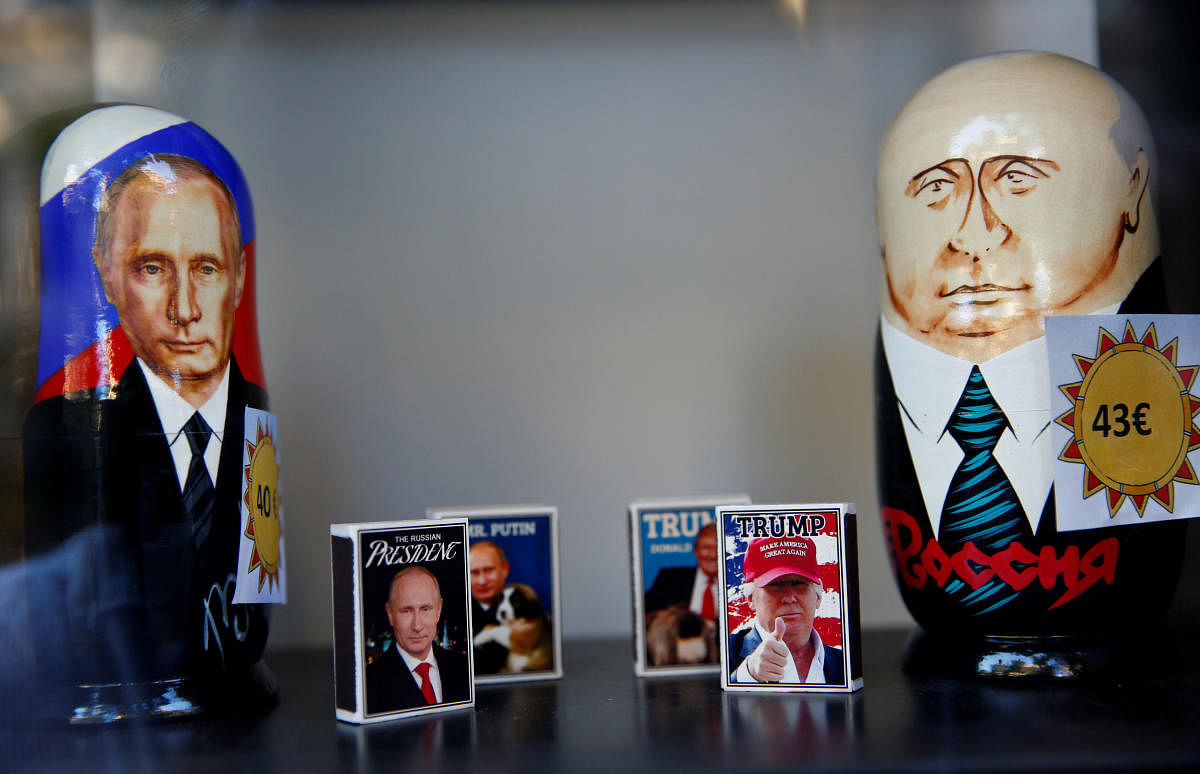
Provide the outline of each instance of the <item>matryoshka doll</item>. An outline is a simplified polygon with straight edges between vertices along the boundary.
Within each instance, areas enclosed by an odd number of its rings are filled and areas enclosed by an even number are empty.
[[[223,708],[243,711],[271,704],[276,688],[261,659],[268,632],[268,603],[285,601],[277,426],[268,408],[255,316],[255,225],[247,184],[234,158],[211,135],[187,120],[147,107],[116,105],[91,110],[62,130],[46,155],[41,176],[40,324],[36,388],[23,428],[25,537],[35,669],[48,705],[78,724],[136,717],[177,717]]]
[[[1157,163],[1149,129],[1139,108],[1119,84],[1091,66],[1051,53],[1021,52],[979,58],[951,67],[919,89],[897,113],[881,146],[877,184],[877,215],[884,276],[877,373],[878,480],[886,540],[901,595],[927,636],[909,651],[910,669],[937,668],[977,675],[1084,676],[1120,662],[1171,601],[1181,566],[1184,525],[1175,521],[1067,532],[1059,529],[1052,466],[1061,449],[1054,439],[1045,321],[1051,315],[1160,313],[1166,310],[1152,192]]]

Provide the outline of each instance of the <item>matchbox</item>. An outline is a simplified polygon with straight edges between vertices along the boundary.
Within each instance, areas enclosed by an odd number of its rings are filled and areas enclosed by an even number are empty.
[[[862,687],[861,633],[858,591],[856,511],[852,503],[835,504],[718,507],[717,520],[720,542],[720,655],[722,688],[733,691],[805,691],[850,692]]]
[[[523,680],[553,679],[562,677],[561,596],[559,590],[557,508],[541,505],[492,506],[428,508],[427,515],[433,518],[466,518],[468,522],[468,558],[470,577],[473,653],[475,680],[477,684]]]
[[[474,696],[470,650],[470,605],[467,554],[467,520],[445,519],[331,525],[334,643],[335,703],[337,719],[354,723],[368,723],[473,706]]]
[[[717,506],[751,503],[747,494],[702,497],[646,499],[635,500],[628,508],[631,551],[635,673],[639,676],[716,672],[719,667],[717,638],[718,542],[715,524]]]

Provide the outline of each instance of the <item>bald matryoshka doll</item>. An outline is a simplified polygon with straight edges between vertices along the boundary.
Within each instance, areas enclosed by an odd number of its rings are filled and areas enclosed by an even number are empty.
[[[1145,647],[1146,628],[1165,613],[1179,578],[1184,536],[1182,522],[1161,522],[1075,531],[1059,530],[1052,468],[1062,446],[1051,438],[1052,408],[1044,319],[1053,315],[1141,314],[1166,312],[1152,187],[1157,163],[1149,129],[1139,108],[1119,84],[1090,66],[1057,54],[1024,52],[982,57],[953,66],[919,89],[897,113],[882,143],[877,182],[877,213],[884,277],[877,368],[878,481],[886,543],[903,600],[923,631],[910,643],[907,668],[984,676],[1088,677]]]
[[[255,226],[249,191],[237,162],[213,136],[183,118],[143,106],[117,105],[88,110],[62,130],[46,153],[41,173],[40,323],[36,385],[23,427],[24,517],[33,649],[42,705],[74,723],[187,716],[212,711],[251,711],[272,705],[276,687],[261,659],[268,632],[268,604],[285,601],[277,421],[268,411],[255,314]]]

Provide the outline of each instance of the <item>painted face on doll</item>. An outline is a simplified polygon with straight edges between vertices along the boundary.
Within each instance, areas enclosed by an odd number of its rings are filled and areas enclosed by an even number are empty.
[[[110,198],[105,227],[97,240],[95,255],[106,297],[116,308],[123,329],[136,355],[154,372],[194,406],[201,406],[217,387],[230,360],[236,310],[242,296],[246,267],[239,243],[236,213],[227,193],[212,180],[187,168],[174,169],[164,161],[138,162],[144,169]]]
[[[1072,60],[1048,54],[1020,54],[974,60],[940,75],[915,95],[898,114],[882,146],[877,195],[879,226],[885,273],[883,311],[889,322],[918,340],[961,359],[982,362],[1042,335],[1044,314],[1086,314],[1120,302],[1159,250],[1148,191],[1152,146],[1139,113],[1121,122],[1122,102],[1109,78]]]

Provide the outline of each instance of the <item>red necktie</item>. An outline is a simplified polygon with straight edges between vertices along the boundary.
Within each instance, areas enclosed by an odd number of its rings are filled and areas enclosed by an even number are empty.
[[[428,704],[436,704],[437,702],[432,683],[429,677],[429,673],[431,666],[428,662],[421,662],[415,669],[416,673],[421,677],[421,690]]]
[[[703,596],[701,614],[702,618],[708,621],[714,621],[716,617],[716,613],[713,598],[713,582],[712,578],[708,578]]]

